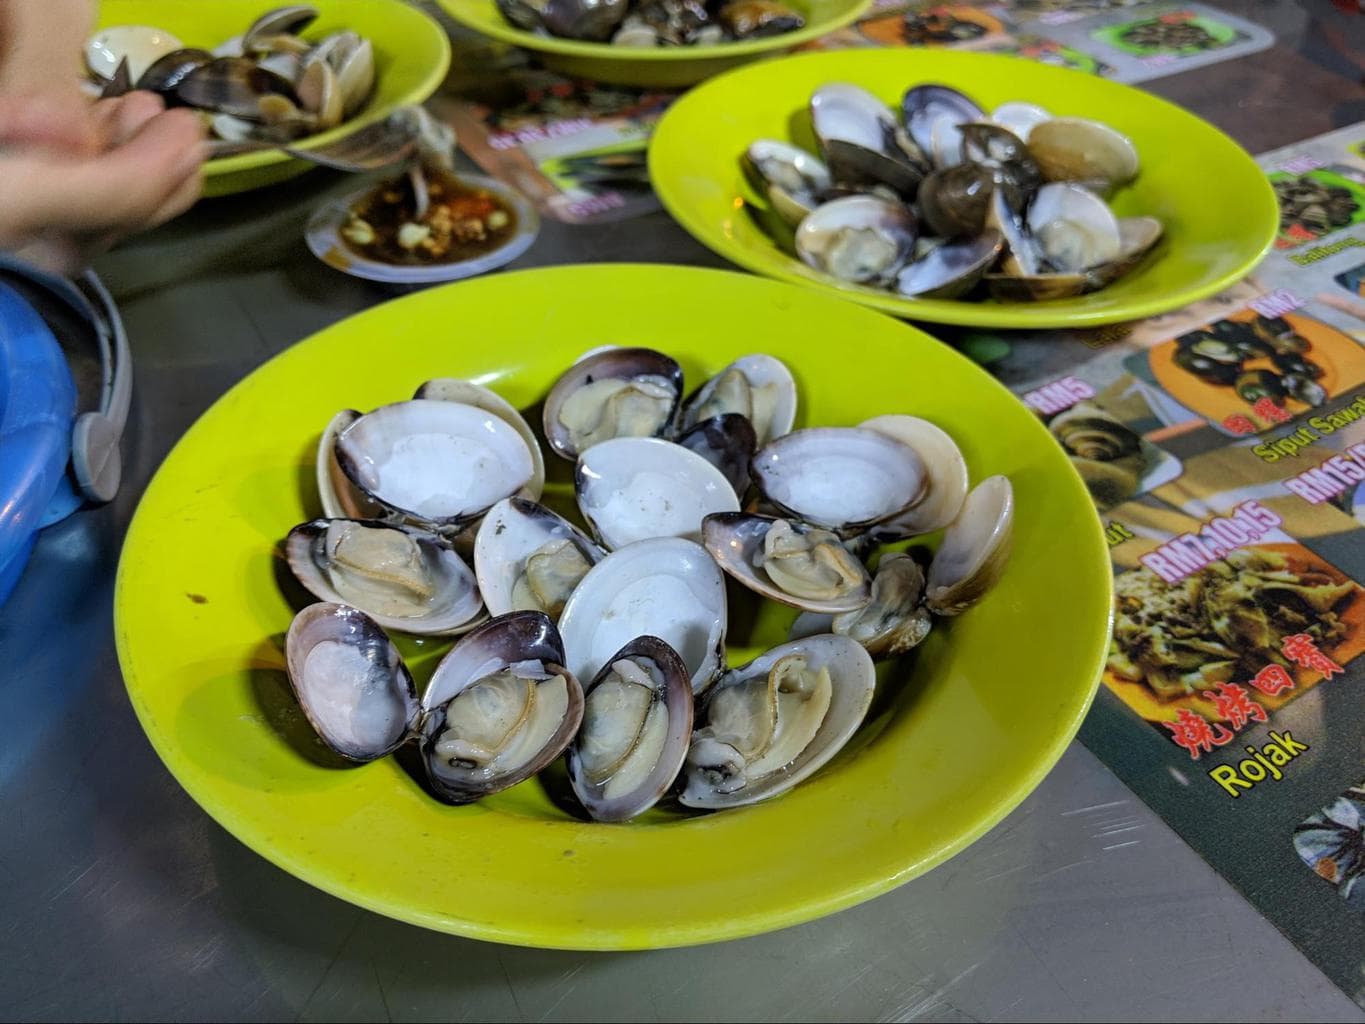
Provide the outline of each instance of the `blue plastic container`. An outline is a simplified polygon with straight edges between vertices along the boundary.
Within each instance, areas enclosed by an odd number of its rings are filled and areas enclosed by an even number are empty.
[[[78,397],[64,353],[42,317],[20,294],[0,283],[0,605],[9,597],[32,551],[39,528],[70,513],[79,503],[66,473],[71,453],[71,435]]]

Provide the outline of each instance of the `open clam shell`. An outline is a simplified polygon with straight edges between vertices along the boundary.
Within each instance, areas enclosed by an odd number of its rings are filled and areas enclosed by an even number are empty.
[[[651,349],[606,347],[581,357],[557,381],[545,399],[543,417],[544,434],[553,451],[571,461],[594,444],[620,437],[660,437],[672,432],[683,390],[683,370],[673,358]]]
[[[1003,247],[1003,237],[994,229],[987,229],[974,238],[950,241],[938,246],[924,256],[909,263],[897,274],[895,291],[906,297],[941,299],[955,299],[967,294],[979,283],[998,259]]]
[[[1013,491],[1008,479],[997,474],[984,480],[969,493],[959,513],[947,530],[930,566],[927,582],[926,603],[935,614],[948,616],[959,614],[980,600],[998,580],[1008,559],[1012,542],[1013,512]]]
[[[474,543],[473,558],[478,585],[491,615],[501,615],[514,610],[539,610],[557,619],[567,598],[590,568],[607,554],[573,525],[546,507],[514,496],[496,503],[482,519]]]
[[[585,689],[582,727],[565,754],[569,779],[582,805],[595,820],[609,822],[627,821],[653,806],[667,791],[682,768],[692,733],[694,708],[689,673],[678,653],[657,637],[643,636],[630,642],[612,656]]]
[[[1103,199],[1088,189],[1073,183],[1051,183],[1041,187],[1028,205],[1026,219],[1028,229],[1048,266],[1062,274],[1078,274],[1113,262],[1119,258],[1122,242],[1118,220]]]
[[[830,624],[831,631],[858,641],[874,658],[892,658],[905,653],[922,643],[932,629],[932,616],[922,603],[926,585],[924,573],[914,558],[904,553],[886,553],[880,560],[872,584],[870,601],[860,609],[834,615]]]
[[[977,104],[964,94],[950,87],[932,84],[911,87],[902,98],[901,109],[907,130],[918,147],[931,158],[935,166],[940,168],[954,165],[962,161],[962,125],[985,120],[985,113]]]
[[[795,420],[797,404],[797,389],[791,370],[780,360],[767,354],[754,354],[739,357],[695,391],[684,404],[681,424],[683,428],[692,428],[708,419],[729,413],[740,413],[750,421],[759,447],[791,430]]]
[[[400,519],[355,486],[345,474],[337,462],[335,448],[336,437],[361,416],[360,411],[348,409],[337,413],[323,431],[317,453],[315,471],[320,503],[325,518],[378,520],[389,518]]]
[[[471,628],[484,607],[474,575],[444,538],[424,530],[380,522],[343,519],[320,519],[294,527],[283,545],[290,569],[302,585],[321,601],[349,605],[365,613],[383,628],[418,635],[454,635]]]
[[[861,562],[843,547],[836,534],[799,523],[759,514],[737,512],[708,515],[702,525],[703,543],[722,570],[747,588],[771,600],[805,610],[833,613],[858,609],[869,601],[871,579]]]
[[[1027,140],[1029,150],[1046,180],[1052,182],[1102,182],[1108,191],[1123,185],[1135,178],[1139,169],[1139,158],[1133,143],[1123,134],[1100,122],[1080,118],[1060,117],[1042,121],[1032,127]]]
[[[912,537],[945,527],[958,515],[968,491],[969,479],[966,463],[959,448],[950,435],[934,424],[922,418],[899,414],[887,414],[864,421],[859,427],[875,431],[900,442],[916,452],[925,466],[927,478],[922,497],[903,512],[877,527],[874,532],[883,540]]]
[[[638,636],[657,636],[679,653],[687,667],[694,694],[706,689],[723,667],[727,606],[724,577],[712,557],[698,544],[678,538],[662,538],[636,542],[610,554],[590,570],[568,599],[559,622],[566,649],[568,667],[580,678],[593,679],[613,654]]]
[[[659,537],[682,537],[699,542],[702,518],[713,512],[738,511],[739,501],[726,476],[705,458],[677,444],[657,438],[620,437],[594,445],[580,455],[575,473],[575,489],[578,507],[603,545],[613,550],[634,542]]]
[[[742,168],[754,189],[767,200],[772,209],[788,224],[794,227],[819,204],[833,183],[829,169],[818,157],[792,144],[772,139],[761,139],[751,144],[741,158]]]
[[[875,671],[871,657],[855,640],[825,633],[783,644],[745,665],[727,672],[717,683],[700,710],[683,771],[685,784],[678,800],[687,807],[716,810],[749,804],[784,793],[816,772],[838,753],[865,717],[875,689]]]
[[[904,197],[912,196],[929,168],[925,156],[896,121],[895,115],[880,99],[858,86],[846,83],[830,83],[816,90],[810,101],[812,127],[834,181],[847,186],[885,185]]]
[[[531,479],[534,466],[531,452],[518,432],[498,415],[462,403],[428,400],[414,400],[383,406],[358,418],[335,438],[337,464],[354,485],[373,500],[419,524],[440,530],[459,529],[478,518],[494,503],[518,491]]]
[[[921,498],[929,476],[921,458],[914,450],[884,434],[861,428],[806,428],[775,439],[756,454],[750,471],[754,482],[765,498],[783,513],[805,522],[844,534],[855,533],[902,512]]]
[[[526,420],[514,406],[500,395],[488,388],[470,381],[456,378],[436,378],[423,383],[414,394],[414,398],[455,402],[487,410],[498,416],[516,431],[525,443],[532,459],[532,472],[530,480],[518,492],[518,496],[538,502],[544,489],[545,467],[540,445]]]
[[[427,711],[419,730],[421,756],[431,788],[443,801],[466,804],[510,787],[538,773],[561,755],[579,728],[583,713],[583,693],[577,678],[564,667],[563,643],[553,623],[542,613],[522,611],[491,619],[459,641],[437,666],[422,702]]]
[[[807,265],[841,280],[857,283],[876,283],[891,280],[912,255],[917,235],[915,218],[908,208],[898,202],[871,195],[851,195],[824,203],[802,220],[795,233],[795,247],[798,255]]]
[[[327,602],[307,606],[294,617],[286,636],[286,660],[289,679],[302,710],[323,742],[338,754],[359,764],[387,755],[403,743],[420,712],[414,682],[397,651],[378,624],[363,612],[341,604]]]

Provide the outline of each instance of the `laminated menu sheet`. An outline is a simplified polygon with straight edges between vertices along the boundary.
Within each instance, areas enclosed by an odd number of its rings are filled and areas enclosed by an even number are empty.
[[[1365,654],[1365,203],[1365,127],[1363,123],[1259,157],[1281,201],[1281,231],[1272,252],[1250,277],[1217,297],[1165,316],[1093,331],[966,339],[968,349],[996,356],[990,367],[1046,422],[1087,482],[1106,530],[1115,574],[1116,631],[1097,701],[1080,739],[1352,997],[1365,1006]]]
[[[458,41],[454,61],[461,101],[442,112],[455,125],[462,147],[485,171],[526,193],[545,215],[574,224],[626,218],[659,208],[649,185],[645,157],[650,131],[677,93],[610,85],[568,78],[539,66],[527,54],[484,41]],[[861,22],[809,44],[812,49],[907,45],[948,46],[1012,54],[1130,82],[1143,81],[1262,50],[1272,44],[1273,36],[1263,28],[1197,3],[1027,0],[985,4],[888,3],[881,0]]]

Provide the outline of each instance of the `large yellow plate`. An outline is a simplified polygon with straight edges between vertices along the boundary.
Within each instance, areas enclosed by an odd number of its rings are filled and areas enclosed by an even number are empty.
[[[643,48],[580,41],[545,35],[517,28],[502,16],[493,0],[438,0],[454,20],[486,36],[533,51],[545,65],[566,74],[607,82],[646,87],[670,88],[688,86],[722,72],[762,58],[774,56],[854,22],[867,10],[873,0],[786,0],[806,17],[806,24],[798,31],[774,36],[714,45]]]
[[[790,286],[736,274],[674,267],[610,265],[511,273],[428,291],[355,316],[286,351],[229,391],[185,435],[151,482],[129,532],[116,581],[116,635],[130,699],[154,747],[191,796],[242,841],[293,874],[353,903],[417,924],[483,939],[556,947],[619,949],[680,945],[735,937],[792,924],[865,900],[930,869],[984,833],[1038,784],[1071,739],[1093,695],[1107,647],[1112,581],[1099,523],[1082,483],[1040,423],[987,374],[928,336],[870,311]],[[533,780],[472,807],[452,808],[431,801],[392,758],[350,771],[316,764],[317,745],[288,691],[279,644],[294,612],[278,584],[274,547],[292,525],[319,513],[310,466],[320,430],[338,408],[368,408],[410,395],[418,383],[437,375],[472,376],[527,409],[582,350],[605,343],[654,345],[677,356],[694,384],[746,351],[769,350],[789,362],[800,384],[802,424],[846,424],[889,411],[914,411],[943,425],[960,441],[974,478],[1006,472],[1018,488],[1015,554],[1003,581],[984,603],[932,635],[915,657],[884,677],[872,715],[852,745],[813,780],[770,804],[694,818],[657,810],[633,824],[610,826],[580,822]],[[730,657],[734,663],[785,638],[792,612],[767,604],[752,625],[736,626]],[[554,459],[549,500],[568,508],[570,466]],[[420,677],[440,648],[407,646]]]
[[[699,240],[734,263],[758,273],[810,286],[907,318],[987,327],[1036,328],[1093,325],[1141,318],[1186,305],[1230,285],[1256,265],[1272,243],[1278,227],[1278,206],[1265,175],[1237,144],[1203,120],[1145,92],[1077,72],[1006,56],[904,48],[809,54],[737,70],[705,84],[677,101],[655,128],[648,160],[654,188],[673,217]],[[779,248],[748,214],[743,201],[755,198],[744,180],[737,160],[751,141],[768,136],[810,144],[806,103],[816,87],[835,80],[861,84],[897,109],[905,89],[917,83],[943,83],[960,89],[988,110],[1007,100],[1028,100],[1060,115],[1091,117],[1112,125],[1133,139],[1143,164],[1138,179],[1112,201],[1119,215],[1151,214],[1165,223],[1166,239],[1140,269],[1101,291],[1067,300],[1027,304],[904,299],[882,290],[836,282],[819,274]]]
[[[371,40],[375,49],[377,69],[375,92],[360,113],[337,128],[300,141],[297,148],[305,149],[325,144],[390,114],[397,107],[426,100],[443,81],[450,62],[450,44],[443,29],[430,17],[402,0],[313,0],[321,15],[302,35],[311,39],[348,28]],[[98,5],[98,26],[129,24],[152,25],[173,33],[187,45],[210,49],[245,30],[257,16],[279,3],[272,0],[103,0]],[[212,160],[205,167],[204,195],[212,197],[249,190],[295,177],[314,166],[276,149]]]

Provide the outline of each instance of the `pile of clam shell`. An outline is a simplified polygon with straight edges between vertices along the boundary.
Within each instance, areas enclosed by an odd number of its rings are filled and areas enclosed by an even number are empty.
[[[311,5],[294,5],[268,10],[238,35],[209,50],[186,46],[171,33],[151,26],[125,25],[104,28],[86,43],[86,65],[102,91],[109,95],[136,88],[160,94],[169,106],[186,106],[203,111],[209,130],[222,144],[218,151],[227,152],[230,144],[252,140],[280,143],[333,128],[360,111],[369,97],[375,84],[375,55],[371,42],[350,31],[337,32],[312,41],[300,36],[320,13]]]
[[[809,266],[842,281],[885,289],[908,298],[967,299],[983,293],[1010,302],[1065,298],[1103,288],[1136,267],[1158,242],[1164,229],[1156,217],[1116,217],[1106,200],[1138,175],[1139,157],[1130,139],[1098,121],[1056,116],[1029,102],[1006,102],[989,114],[961,92],[942,85],[917,85],[904,93],[900,118],[880,99],[855,84],[833,83],[820,87],[810,99],[810,119],[820,156],[784,141],[761,139],[750,145],[740,161],[748,180],[765,202],[752,208],[765,229]]]
[[[798,11],[779,0],[495,0],[502,17],[518,28],[563,38],[627,47],[700,46],[777,35],[801,29],[806,21]]]
[[[413,398],[363,413],[345,409],[325,427],[317,455],[317,483],[325,518],[296,526],[283,544],[294,577],[320,602],[300,610],[287,635],[287,669],[300,705],[326,745],[353,762],[371,761],[410,741],[419,748],[432,793],[450,803],[470,802],[524,780],[564,755],[571,787],[591,818],[628,820],[672,793],[684,807],[721,810],[783,793],[828,762],[860,726],[876,687],[874,659],[901,656],[928,636],[936,617],[957,615],[981,598],[1002,573],[1010,548],[1014,501],[1008,479],[995,475],[970,488],[964,457],[945,431],[913,415],[881,415],[858,426],[794,429],[799,395],[791,372],[772,355],[744,355],[686,396],[681,365],[655,349],[607,347],[587,353],[561,376],[544,399],[542,433],[553,456],[574,462],[574,493],[585,530],[540,503],[546,475],[540,442],[520,413],[497,394],[467,379],[425,382]],[[727,665],[727,578],[757,595],[801,610],[789,640],[745,665]],[[387,632],[459,638],[438,665],[422,697]],[[878,546],[943,529],[937,552],[880,552]]]

